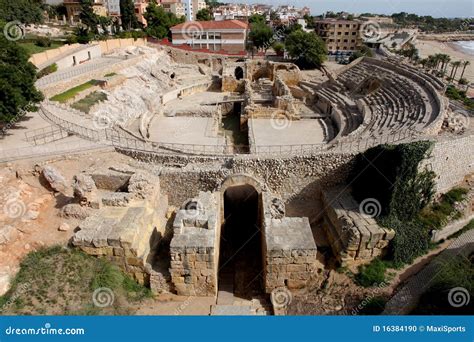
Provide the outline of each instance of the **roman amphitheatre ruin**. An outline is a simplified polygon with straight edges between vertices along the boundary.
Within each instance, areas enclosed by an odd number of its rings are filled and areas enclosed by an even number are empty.
[[[91,255],[109,259],[157,294],[214,298],[211,314],[231,314],[270,313],[269,298],[286,295],[277,291],[300,291],[323,284],[329,263],[335,262],[348,267],[367,262],[383,254],[395,232],[379,226],[373,217],[364,212],[353,197],[347,180],[356,155],[380,144],[398,144],[428,139],[436,142],[427,164],[437,175],[436,192],[443,193],[472,174],[473,137],[469,127],[452,134],[453,113],[444,94],[445,84],[434,76],[392,58],[362,58],[335,70],[305,71],[290,63],[182,51],[174,48],[142,45],[116,49],[101,57],[101,67],[71,77],[61,72],[44,77],[37,83],[46,97],[39,111],[40,117],[61,134],[57,140],[74,138],[69,147],[80,141],[111,148],[122,157],[120,163],[105,158],[101,164],[77,170],[63,191],[69,198],[59,209],[60,217],[76,219],[77,227],[71,234],[71,244]],[[93,78],[95,86],[78,95],[83,98],[95,90],[106,94],[106,99],[95,104],[87,113],[50,98]],[[41,164],[48,169],[48,161]]]

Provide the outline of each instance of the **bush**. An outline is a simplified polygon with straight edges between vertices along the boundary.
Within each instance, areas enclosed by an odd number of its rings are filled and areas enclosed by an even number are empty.
[[[58,68],[56,63],[54,63],[44,68],[37,73],[37,78],[39,79],[43,77],[52,73],[56,72]]]
[[[387,268],[384,262],[378,258],[372,260],[370,264],[366,265],[359,266],[359,273],[355,276],[356,283],[364,287],[368,287],[377,286],[380,284],[385,282],[385,273]]]
[[[474,310],[474,300],[467,301],[465,305],[458,307],[454,307],[449,303],[450,295],[450,291],[455,288],[463,288],[472,297],[474,294],[474,275],[473,256],[470,257],[458,256],[437,262],[437,273],[431,281],[428,289],[421,297],[417,307],[411,314],[424,315],[429,315],[433,314],[440,315],[471,315]]]
[[[280,42],[277,42],[273,44],[273,49],[278,55],[282,54],[285,49],[285,45],[284,44]]]
[[[458,83],[461,85],[466,85],[470,82],[465,78],[460,78],[462,79],[459,79]]]
[[[78,42],[77,37],[76,35],[68,35],[66,39],[67,44],[69,45],[76,44]]]
[[[39,46],[40,47],[50,47],[52,43],[51,39],[48,37],[37,37],[35,41],[35,45]]]

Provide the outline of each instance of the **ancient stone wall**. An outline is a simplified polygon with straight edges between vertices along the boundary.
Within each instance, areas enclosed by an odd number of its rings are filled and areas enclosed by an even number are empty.
[[[437,194],[445,193],[455,186],[461,183],[466,175],[474,173],[474,134],[469,135],[456,138],[451,137],[439,140],[435,144],[431,153],[431,157],[423,162],[421,167],[425,166],[436,173],[436,190]]]
[[[338,187],[322,191],[322,200],[325,210],[323,228],[329,240],[332,249],[335,256],[343,265],[357,261],[369,261],[378,256],[381,256],[395,234],[393,230],[380,227],[373,218],[376,215],[379,208],[371,207],[370,204],[360,206],[352,197],[349,191],[346,187]]]
[[[281,195],[285,201],[297,199],[313,189],[329,187],[344,183],[353,166],[354,154],[323,154],[311,156],[299,156],[285,157],[281,156],[267,157],[250,156],[238,157],[215,157],[161,156],[150,153],[135,151],[122,151],[123,153],[144,161],[156,163],[166,166],[161,170],[160,178],[161,186],[164,192],[169,194],[169,200],[171,204],[179,206],[187,199],[197,195],[201,191],[214,191],[229,176],[235,174],[247,174],[256,178],[266,185],[268,190]]]
[[[217,296],[217,288],[220,234],[220,222],[219,218],[220,210],[218,193],[205,193],[201,192],[199,196],[186,202],[177,213],[173,226],[174,235],[170,245],[171,261],[170,273],[173,283],[178,295],[195,296]]]
[[[304,217],[285,217],[284,209],[281,201],[268,193],[263,193],[262,197],[264,217],[263,227],[263,239],[264,243],[263,252],[265,293],[271,293],[275,288],[286,287],[290,289],[298,289],[306,287],[310,281],[317,277],[320,266],[317,260],[317,249],[310,226],[308,218]]]

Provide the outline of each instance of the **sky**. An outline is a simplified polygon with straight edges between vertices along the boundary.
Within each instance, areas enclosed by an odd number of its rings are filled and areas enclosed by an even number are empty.
[[[284,5],[289,4],[298,7],[302,7],[306,6],[310,7],[312,15],[318,15],[330,11],[338,12],[343,11],[354,13],[359,13],[368,12],[380,14],[390,14],[400,12],[414,13],[420,15],[430,15],[434,17],[474,17],[474,0],[221,0],[221,2],[236,3],[257,3],[277,5]]]

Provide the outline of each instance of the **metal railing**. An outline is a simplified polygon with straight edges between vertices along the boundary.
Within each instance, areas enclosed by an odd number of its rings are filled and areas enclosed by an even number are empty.
[[[25,132],[26,141],[31,143],[35,145],[40,145],[45,144],[63,139],[69,136],[71,134],[56,125],[50,125],[50,126],[33,130],[31,131]]]
[[[327,143],[311,144],[271,145],[253,145],[249,146],[221,144],[209,145],[143,141],[126,135],[122,131],[111,129],[94,129],[70,122],[57,116],[42,104],[42,115],[49,121],[59,126],[64,130],[87,140],[127,150],[161,154],[209,155],[211,156],[220,155],[288,155],[334,153],[357,153],[362,152],[372,147],[383,144],[395,144],[420,140],[425,140],[431,138],[411,128],[394,132],[389,135],[347,138]]]

